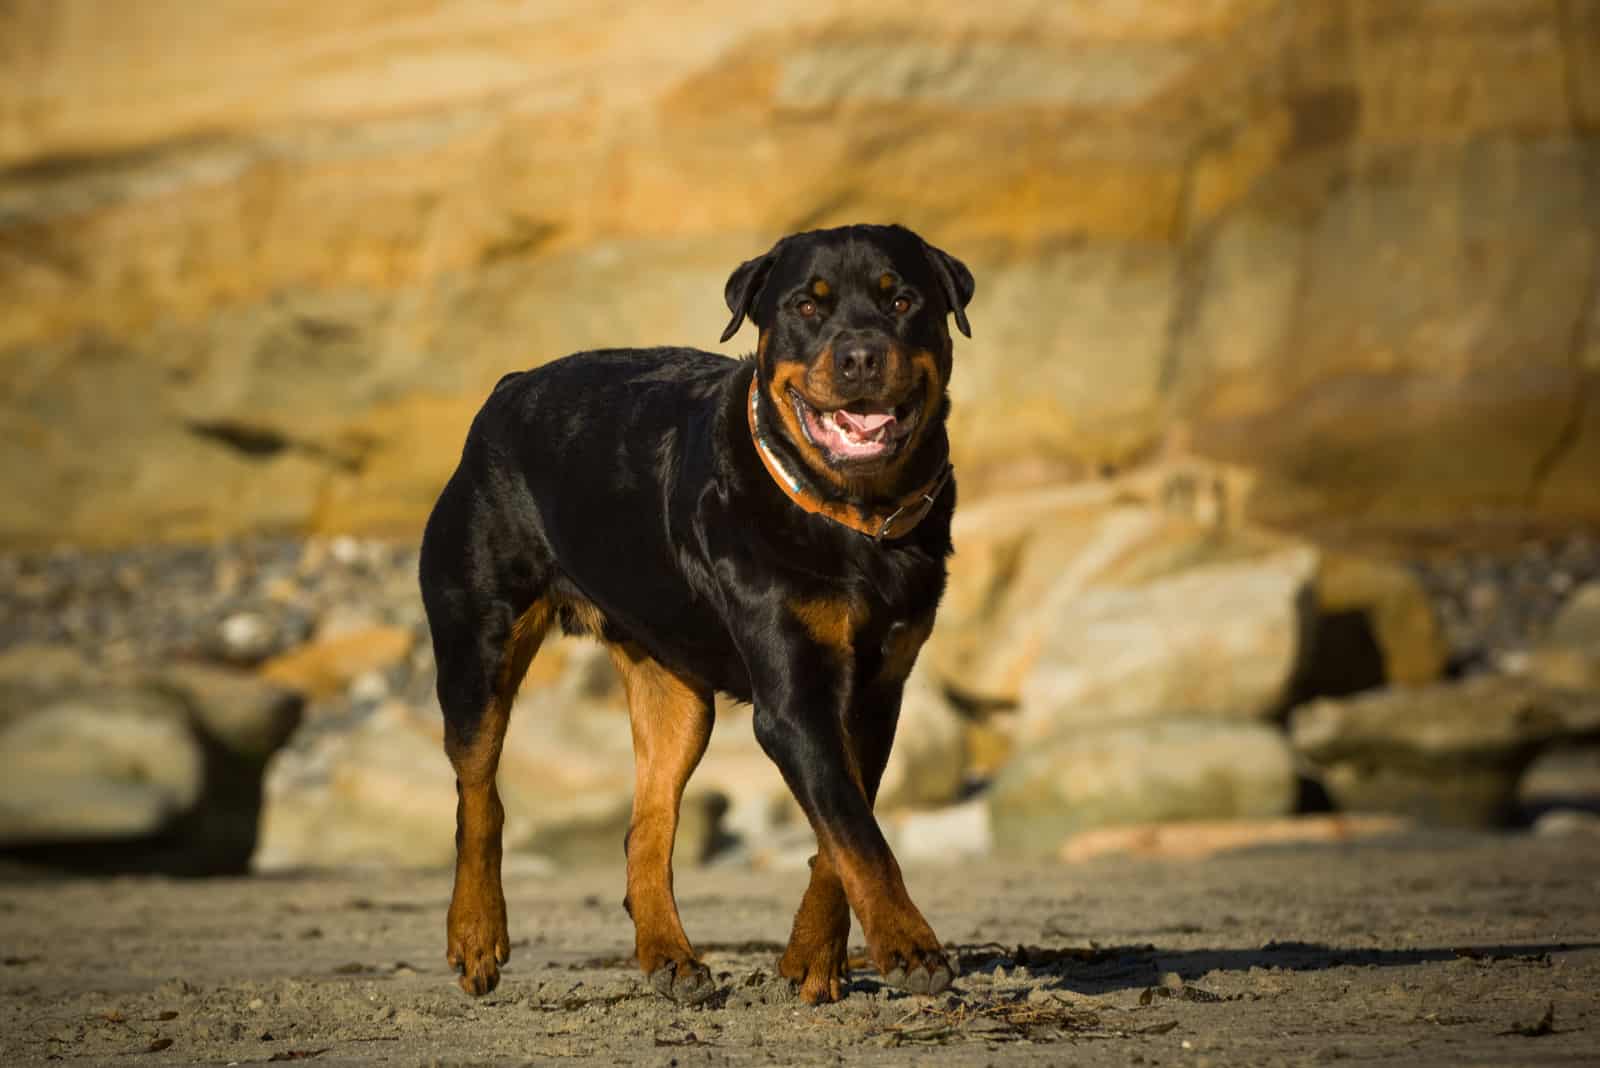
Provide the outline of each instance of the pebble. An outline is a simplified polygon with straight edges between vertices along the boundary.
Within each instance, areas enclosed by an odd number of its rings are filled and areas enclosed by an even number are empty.
[[[389,684],[383,672],[374,670],[366,672],[356,677],[350,684],[348,696],[352,703],[363,704],[374,704],[381,701],[389,695]]]
[[[275,649],[277,635],[272,623],[263,615],[253,612],[242,612],[227,616],[218,627],[218,634],[221,644],[221,651],[225,657],[235,662],[247,664],[259,662],[271,654]]]

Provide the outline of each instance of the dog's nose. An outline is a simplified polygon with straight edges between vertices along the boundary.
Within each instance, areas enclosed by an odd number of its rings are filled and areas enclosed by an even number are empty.
[[[844,382],[853,385],[862,385],[881,380],[885,363],[883,347],[869,342],[853,340],[844,344],[837,353],[838,374]]]

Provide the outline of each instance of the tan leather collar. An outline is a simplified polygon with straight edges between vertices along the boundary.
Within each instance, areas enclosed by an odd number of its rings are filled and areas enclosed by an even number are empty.
[[[759,394],[756,375],[752,375],[747,407],[748,423],[757,454],[774,481],[795,504],[807,512],[820,515],[877,541],[898,539],[910,534],[928,514],[953,474],[953,466],[947,462],[936,477],[921,488],[881,509],[872,509],[844,502],[828,500],[809,490],[806,482],[788,468],[769,444],[758,413]]]

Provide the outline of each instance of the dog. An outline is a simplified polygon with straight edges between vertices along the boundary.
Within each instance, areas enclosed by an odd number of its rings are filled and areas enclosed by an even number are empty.
[[[793,234],[734,270],[726,283],[727,342],[749,318],[759,330],[755,354],[738,360],[686,347],[588,351],[502,378],[472,422],[459,464],[426,522],[419,577],[436,659],[446,749],[457,779],[457,861],[447,921],[447,959],[470,995],[494,990],[510,947],[500,869],[503,810],[494,780],[513,695],[550,628],[603,641],[621,677],[630,715],[637,778],[626,852],[626,910],[634,923],[637,961],[656,992],[682,1003],[701,1003],[716,987],[683,930],[674,898],[671,860],[680,799],[712,731],[715,691],[753,705],[753,731],[813,825],[819,846],[779,969],[808,1004],[837,1001],[844,986],[852,909],[884,982],[917,993],[940,993],[956,974],[935,933],[908,895],[899,867],[873,815],[873,802],[892,745],[905,681],[931,628],[944,588],[956,491],[946,429],[952,357],[950,317],[966,337],[974,278],[960,261],[901,226],[858,225]]]

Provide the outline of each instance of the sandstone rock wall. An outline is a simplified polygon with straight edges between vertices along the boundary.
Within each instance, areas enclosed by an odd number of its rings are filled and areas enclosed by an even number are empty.
[[[1468,521],[1600,521],[1600,0],[1218,0],[959,5],[806,3],[694,5],[285,3],[26,0],[0,7],[0,485],[0,544],[109,543],[266,531],[359,530],[415,535],[480,398],[499,373],[597,345],[715,342],[727,269],[792,228],[866,219],[905,221],[969,260],[980,287],[953,387],[964,494],[1098,472],[1160,454],[1196,452],[1259,472],[1249,514],[1278,523],[1415,531]]]

